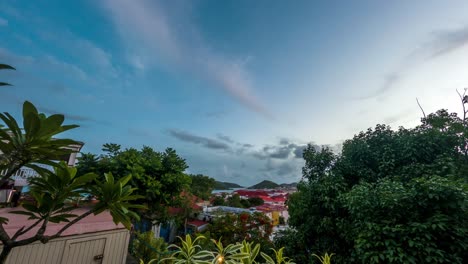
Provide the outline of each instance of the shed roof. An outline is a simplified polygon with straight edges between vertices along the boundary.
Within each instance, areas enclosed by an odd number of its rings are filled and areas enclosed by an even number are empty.
[[[109,212],[107,211],[97,215],[90,215],[73,225],[62,233],[62,236],[66,236],[80,234],[120,229],[124,228],[122,224],[115,225]],[[0,210],[0,215],[9,219],[8,224],[4,225],[6,232],[11,236],[19,229],[24,226],[28,227],[33,224],[36,220],[27,220],[28,216],[13,214],[9,211],[17,210],[21,210],[21,208],[4,208]],[[53,235],[58,232],[61,228],[67,224],[65,221],[60,223],[48,223],[45,235]],[[23,239],[34,236],[39,228],[38,226],[25,234],[19,237],[19,239]],[[86,208],[78,208],[72,211],[73,214],[80,215],[89,210]]]

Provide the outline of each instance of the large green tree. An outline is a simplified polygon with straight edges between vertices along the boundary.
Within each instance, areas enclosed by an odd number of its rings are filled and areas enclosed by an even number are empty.
[[[145,146],[140,150],[133,148],[121,150],[120,145],[108,143],[102,147],[106,154],[99,156],[90,153],[84,154],[79,158],[77,167],[80,172],[85,173],[91,171],[107,171],[111,172],[115,175],[123,175],[132,174],[131,185],[137,188],[136,193],[142,196],[139,202],[147,205],[148,209],[143,216],[150,220],[163,221],[167,219],[167,210],[169,206],[181,206],[183,202],[179,197],[183,190],[189,189],[191,178],[184,173],[188,167],[184,159],[179,156],[174,149],[169,148],[162,152],[158,152],[149,147]]]
[[[298,192],[289,197],[289,225],[295,229],[281,237],[282,241],[300,240],[301,247],[286,247],[286,251],[295,259],[306,259],[311,262],[310,253],[336,252],[335,262],[340,263],[461,263],[468,258],[468,197],[467,173],[468,159],[466,152],[468,145],[467,120],[445,110],[441,110],[423,117],[420,124],[416,128],[392,130],[389,126],[381,125],[358,134],[343,144],[341,154],[337,155],[325,147],[319,150],[310,145],[304,152],[305,165],[303,169],[303,178],[298,187]]]
[[[199,174],[195,175],[190,175],[191,177],[191,182],[190,189],[193,194],[204,200],[208,200],[211,196],[211,194],[214,189],[216,183],[215,179],[211,178],[211,177]]]

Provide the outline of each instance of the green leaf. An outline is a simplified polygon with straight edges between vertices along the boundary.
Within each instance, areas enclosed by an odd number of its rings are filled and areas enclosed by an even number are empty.
[[[9,70],[16,70],[15,68],[9,65],[5,64],[0,64],[0,70],[8,69]]]

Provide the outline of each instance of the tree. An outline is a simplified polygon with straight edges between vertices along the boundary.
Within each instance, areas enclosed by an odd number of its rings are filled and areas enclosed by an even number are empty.
[[[24,130],[19,127],[15,119],[8,113],[0,114],[0,118],[6,123],[7,128],[0,130],[0,149],[2,153],[1,159],[3,168],[7,168],[6,174],[1,180],[7,180],[23,166],[29,166],[38,172],[39,176],[29,179],[30,191],[33,201],[24,203],[23,208],[12,213],[25,215],[35,222],[28,227],[24,226],[11,235],[6,232],[4,227],[8,222],[8,218],[0,217],[0,240],[3,245],[0,257],[0,263],[4,263],[13,248],[30,244],[37,241],[46,243],[50,240],[61,236],[63,232],[82,219],[91,214],[99,214],[108,209],[115,224],[121,223],[129,229],[131,224],[131,218],[138,218],[137,214],[130,209],[143,209],[143,206],[130,203],[140,197],[132,194],[135,190],[126,183],[131,179],[130,175],[115,181],[112,174],[104,174],[104,181],[97,180],[97,176],[92,173],[77,175],[77,168],[69,168],[64,162],[56,163],[51,161],[66,153],[71,153],[69,149],[63,149],[76,141],[68,139],[55,139],[51,137],[76,126],[61,126],[64,120],[63,115],[54,115],[47,117],[43,114],[39,114],[34,106],[30,102],[25,102],[23,108],[23,118]],[[84,193],[88,193],[95,196],[99,202],[80,215],[75,215],[72,206],[67,204],[67,200],[77,197]],[[59,231],[52,235],[45,235],[49,223],[58,223],[67,222]],[[34,164],[38,163],[47,164],[54,166],[54,171],[44,170]],[[24,234],[34,229],[35,227],[39,227],[33,236],[22,238]]]
[[[303,179],[298,185],[298,191],[289,197],[289,224],[294,230],[278,238],[278,246],[286,246],[285,251],[293,257],[301,255],[306,258],[303,262],[312,261],[311,253],[336,253],[334,259],[336,263],[462,263],[464,259],[468,259],[468,222],[468,200],[467,170],[468,162],[466,150],[468,146],[466,125],[467,120],[445,110],[440,110],[422,118],[419,126],[410,129],[402,128],[393,131],[389,126],[379,125],[355,135],[352,139],[345,141],[340,155],[336,155],[326,148],[319,149],[309,146],[304,152],[305,165],[303,169]],[[300,246],[291,247],[281,243],[296,240]]]
[[[82,156],[77,166],[79,171],[86,173],[91,170],[104,171],[109,171],[116,175],[123,175],[132,174],[131,185],[137,188],[136,193],[142,197],[138,202],[148,205],[148,210],[144,212],[143,217],[149,220],[154,220],[158,222],[163,222],[168,219],[167,208],[171,206],[179,206],[181,203],[180,197],[181,192],[189,188],[192,179],[184,173],[188,167],[184,159],[179,156],[174,149],[169,148],[162,152],[158,152],[147,146],[145,146],[140,150],[133,148],[121,150],[119,144],[104,144],[103,148],[107,153],[96,158],[96,155],[90,154],[86,154]]]
[[[245,240],[249,242],[260,243],[263,249],[268,249],[272,244],[270,240],[270,236],[272,232],[272,227],[271,221],[265,214],[256,212],[252,214],[247,213],[235,214],[228,213],[215,217],[208,230],[212,238],[220,238],[223,244],[239,243]]]
[[[225,199],[221,196],[215,196],[212,202],[212,205],[215,206],[225,206],[226,204],[226,203]]]
[[[199,174],[195,175],[190,175],[191,177],[191,182],[190,189],[193,194],[204,200],[208,200],[211,196],[211,194],[215,186],[216,182],[213,178]]]
[[[251,197],[247,199],[251,207],[252,206],[259,206],[264,204],[264,200],[258,197]]]
[[[241,199],[239,195],[239,194],[236,193],[227,198],[227,205],[233,207],[243,208],[243,204],[241,203]]]

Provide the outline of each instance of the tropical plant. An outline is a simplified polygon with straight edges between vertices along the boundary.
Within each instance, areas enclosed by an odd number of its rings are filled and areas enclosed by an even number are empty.
[[[95,214],[99,214],[106,210],[109,210],[115,224],[122,223],[126,228],[131,229],[131,219],[140,219],[139,215],[135,212],[128,209],[146,209],[146,206],[132,203],[132,202],[143,197],[132,193],[137,189],[127,184],[132,179],[132,174],[115,181],[112,173],[106,173],[104,181],[95,180],[94,184],[89,186],[89,193],[95,197],[98,202],[93,207],[91,211]]]
[[[41,171],[41,175],[30,179],[30,191],[33,201],[29,201],[24,202],[22,210],[12,211],[9,213],[25,215],[30,219],[35,221],[28,227],[24,226],[18,230],[11,236],[4,230],[3,225],[8,223],[8,218],[0,218],[0,240],[3,244],[2,251],[0,257],[0,263],[4,263],[8,255],[13,248],[30,244],[34,242],[39,241],[46,243],[50,240],[61,236],[63,232],[84,218],[92,214],[99,214],[105,210],[109,210],[115,224],[122,223],[125,227],[130,228],[132,218],[138,219],[138,215],[129,209],[136,208],[134,209],[143,208],[143,206],[130,204],[129,202],[139,197],[132,194],[133,190],[130,186],[126,185],[131,176],[128,176],[116,182],[115,183],[111,174],[107,174],[103,183],[96,180],[96,175],[91,173],[80,176],[76,174],[76,168],[69,167],[63,162],[56,165],[54,172],[48,171]],[[85,212],[79,215],[75,214],[75,207],[66,203],[69,199],[79,196],[84,193],[90,193],[98,198],[99,202]],[[61,222],[67,222],[62,228],[53,235],[46,235],[46,231],[49,223],[59,223]],[[25,234],[33,229],[39,225],[39,228],[34,235],[26,238],[20,238]],[[90,183],[94,181],[92,185]]]
[[[175,264],[209,264],[212,262],[209,260],[213,259],[214,255],[213,253],[207,250],[203,250],[200,245],[197,244],[199,240],[205,239],[205,236],[198,236],[193,241],[190,235],[186,235],[185,239],[178,237],[182,245],[181,246],[173,245],[169,246],[169,248],[174,248],[176,252],[169,258],[164,260],[173,260]]]
[[[292,260],[287,257],[286,258],[283,254],[284,248],[280,248],[277,252],[275,249],[271,248],[271,249],[274,253],[274,259],[272,258],[268,255],[262,252],[260,252],[261,256],[265,259],[266,263],[267,264],[295,264]]]
[[[114,181],[112,174],[106,174],[103,181],[97,180],[95,173],[77,174],[77,168],[69,168],[65,162],[57,162],[63,155],[71,153],[70,145],[79,143],[70,139],[59,139],[53,138],[60,133],[76,127],[76,125],[63,125],[64,115],[52,115],[48,117],[38,112],[34,105],[26,101],[23,105],[23,129],[19,126],[17,121],[8,113],[0,114],[0,118],[8,127],[0,129],[0,170],[3,174],[1,181],[2,185],[23,166],[29,167],[37,171],[38,175],[29,179],[30,191],[33,201],[24,202],[22,209],[16,210],[10,213],[26,215],[33,223],[29,226],[23,226],[12,235],[5,232],[4,225],[8,223],[8,218],[0,216],[0,240],[3,244],[0,256],[0,263],[4,263],[12,249],[16,247],[26,245],[39,241],[46,243],[50,240],[61,236],[63,232],[84,218],[92,214],[99,214],[105,210],[109,210],[115,224],[122,223],[125,227],[130,228],[132,218],[139,219],[138,215],[130,209],[143,209],[143,205],[135,205],[130,202],[142,197],[133,194],[135,189],[126,184],[131,180],[131,176],[124,177],[117,181]],[[68,202],[84,194],[93,195],[99,202],[83,213],[78,216]],[[64,226],[54,234],[50,235],[46,233],[49,223],[58,223],[65,222]],[[36,164],[46,164],[52,166],[53,171],[42,168]],[[37,227],[34,235],[24,238],[25,234]]]
[[[165,242],[163,238],[155,238],[154,233],[151,231],[148,232],[142,233],[136,232],[131,247],[131,252],[134,257],[138,259],[144,263],[148,263],[151,261],[157,263],[171,253],[167,249],[168,245]]]
[[[331,264],[331,259],[334,254],[333,253],[331,254],[325,253],[325,255],[321,256],[320,256],[316,254],[312,254],[312,256],[316,257],[320,262],[322,264]]]
[[[0,151],[2,154],[0,157],[0,171],[4,172],[0,181],[0,185],[8,181],[11,176],[23,166],[29,167],[37,171],[42,169],[36,164],[56,165],[50,160],[58,160],[65,155],[74,152],[69,146],[80,143],[70,139],[63,139],[53,138],[57,135],[68,130],[78,127],[77,125],[63,125],[64,120],[64,116],[60,114],[56,114],[48,116],[38,112],[35,106],[31,103],[27,101],[23,103],[23,128],[21,128],[15,118],[8,113],[0,113],[0,119],[5,123],[7,127],[0,130]]]
[[[220,264],[224,263],[229,264],[234,264],[243,263],[242,260],[245,259],[249,258],[249,254],[241,252],[241,249],[245,246],[242,244],[237,243],[235,244],[229,244],[228,246],[224,247],[221,241],[222,240],[215,241],[217,240],[212,239],[212,242],[215,244],[216,248],[215,257],[212,262],[214,264]]]
[[[243,258],[242,260],[242,264],[254,264],[257,262],[255,261],[260,251],[260,244],[256,244],[252,249],[252,247],[254,243],[252,242],[248,242],[245,240],[242,241],[242,246],[243,246],[240,251],[241,252],[247,254],[248,256],[247,258]]]

